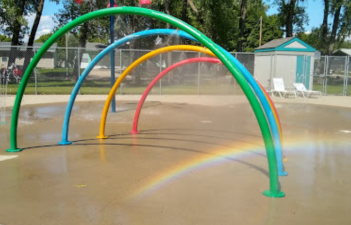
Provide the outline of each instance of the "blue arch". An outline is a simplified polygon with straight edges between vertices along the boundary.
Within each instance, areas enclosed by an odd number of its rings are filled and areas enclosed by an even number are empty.
[[[135,33],[127,36],[117,41],[110,45],[97,55],[91,62],[83,72],[77,81],[71,94],[66,110],[63,125],[62,136],[62,140],[58,144],[63,145],[71,144],[72,142],[68,141],[68,137],[69,127],[70,118],[73,106],[74,103],[82,84],[90,72],[99,61],[113,50],[119,47],[128,42],[141,38],[150,36],[163,35],[178,35],[181,37],[189,39],[196,41],[192,36],[183,31],[179,31],[172,29],[155,29],[151,30],[148,30]]]
[[[198,41],[190,35],[183,31],[179,31],[171,29],[156,29],[152,30],[148,30],[135,33],[125,37],[115,42],[109,46],[96,56],[92,62],[88,65],[79,78],[71,94],[66,110],[63,124],[62,139],[59,143],[61,145],[65,145],[73,143],[68,140],[68,135],[70,118],[74,102],[81,86],[83,82],[90,72],[99,61],[110,52],[114,49],[119,47],[124,44],[128,42],[140,38],[155,35],[170,35],[174,34],[178,35],[183,38],[189,39],[194,41]],[[257,83],[253,77],[249,72],[236,58],[219,46],[231,60],[238,68],[250,85],[254,91],[258,98],[263,108],[269,123],[271,131],[273,137],[274,145],[277,161],[278,175],[282,176],[286,176],[287,172],[284,171],[281,142],[278,127],[273,113],[267,99]]]

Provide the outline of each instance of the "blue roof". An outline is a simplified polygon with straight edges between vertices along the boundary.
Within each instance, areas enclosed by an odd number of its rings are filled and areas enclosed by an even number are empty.
[[[263,45],[258,48],[256,48],[254,52],[262,52],[281,51],[301,52],[313,52],[317,51],[311,46],[296,37],[289,37],[291,38],[286,38],[276,39],[269,42]]]

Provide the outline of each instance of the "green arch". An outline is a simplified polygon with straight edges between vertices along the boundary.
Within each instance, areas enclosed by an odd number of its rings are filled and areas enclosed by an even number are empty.
[[[20,107],[24,92],[30,76],[38,62],[51,45],[67,32],[83,23],[96,18],[105,16],[129,14],[144,16],[154,18],[168,23],[187,32],[212,51],[221,61],[225,65],[235,78],[241,87],[249,101],[257,119],[262,133],[266,149],[270,179],[270,190],[264,192],[264,195],[271,197],[282,197],[286,195],[280,191],[276,158],[272,136],[264,113],[256,97],[256,96],[239,70],[231,61],[223,49],[216,47],[215,43],[199,31],[186,23],[172,16],[156,11],[148,9],[135,7],[117,7],[115,8],[107,8],[86,14],[72,21],[53,34],[39,50],[33,58],[24,74],[16,96],[15,102],[12,115],[11,128],[11,147],[6,151],[11,152],[21,151],[21,149],[17,148],[17,132],[18,118]]]

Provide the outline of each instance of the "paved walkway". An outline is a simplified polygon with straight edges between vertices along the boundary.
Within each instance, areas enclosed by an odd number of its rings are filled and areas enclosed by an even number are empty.
[[[222,96],[190,95],[151,95],[147,97],[147,101],[151,101],[172,102],[192,104],[205,105],[212,105],[214,106],[219,105],[238,104],[247,102],[246,97],[242,95],[230,96]],[[296,98],[286,98],[272,97],[274,103],[314,104],[321,105],[335,106],[342,107],[351,107],[351,97],[339,96],[324,96],[320,98],[313,98],[305,99],[301,97]],[[25,95],[21,105],[42,104],[53,103],[68,102],[69,95]],[[105,101],[108,95],[78,95],[76,101]],[[115,97],[117,100],[130,101],[139,101],[142,95],[119,95]],[[6,105],[11,107],[14,103],[15,96],[7,96]]]

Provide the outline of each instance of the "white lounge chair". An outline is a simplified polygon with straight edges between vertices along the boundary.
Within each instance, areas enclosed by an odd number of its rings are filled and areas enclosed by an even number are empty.
[[[294,83],[294,86],[298,95],[300,92],[304,98],[306,98],[310,97],[314,94],[317,95],[322,96],[322,93],[319,91],[307,90],[304,85],[303,83]]]
[[[278,93],[281,98],[286,96],[290,96],[288,95],[293,94],[295,97],[296,99],[296,92],[295,90],[293,91],[286,90],[284,86],[283,78],[273,78],[273,82],[274,90],[272,90],[273,95],[274,93]]]

